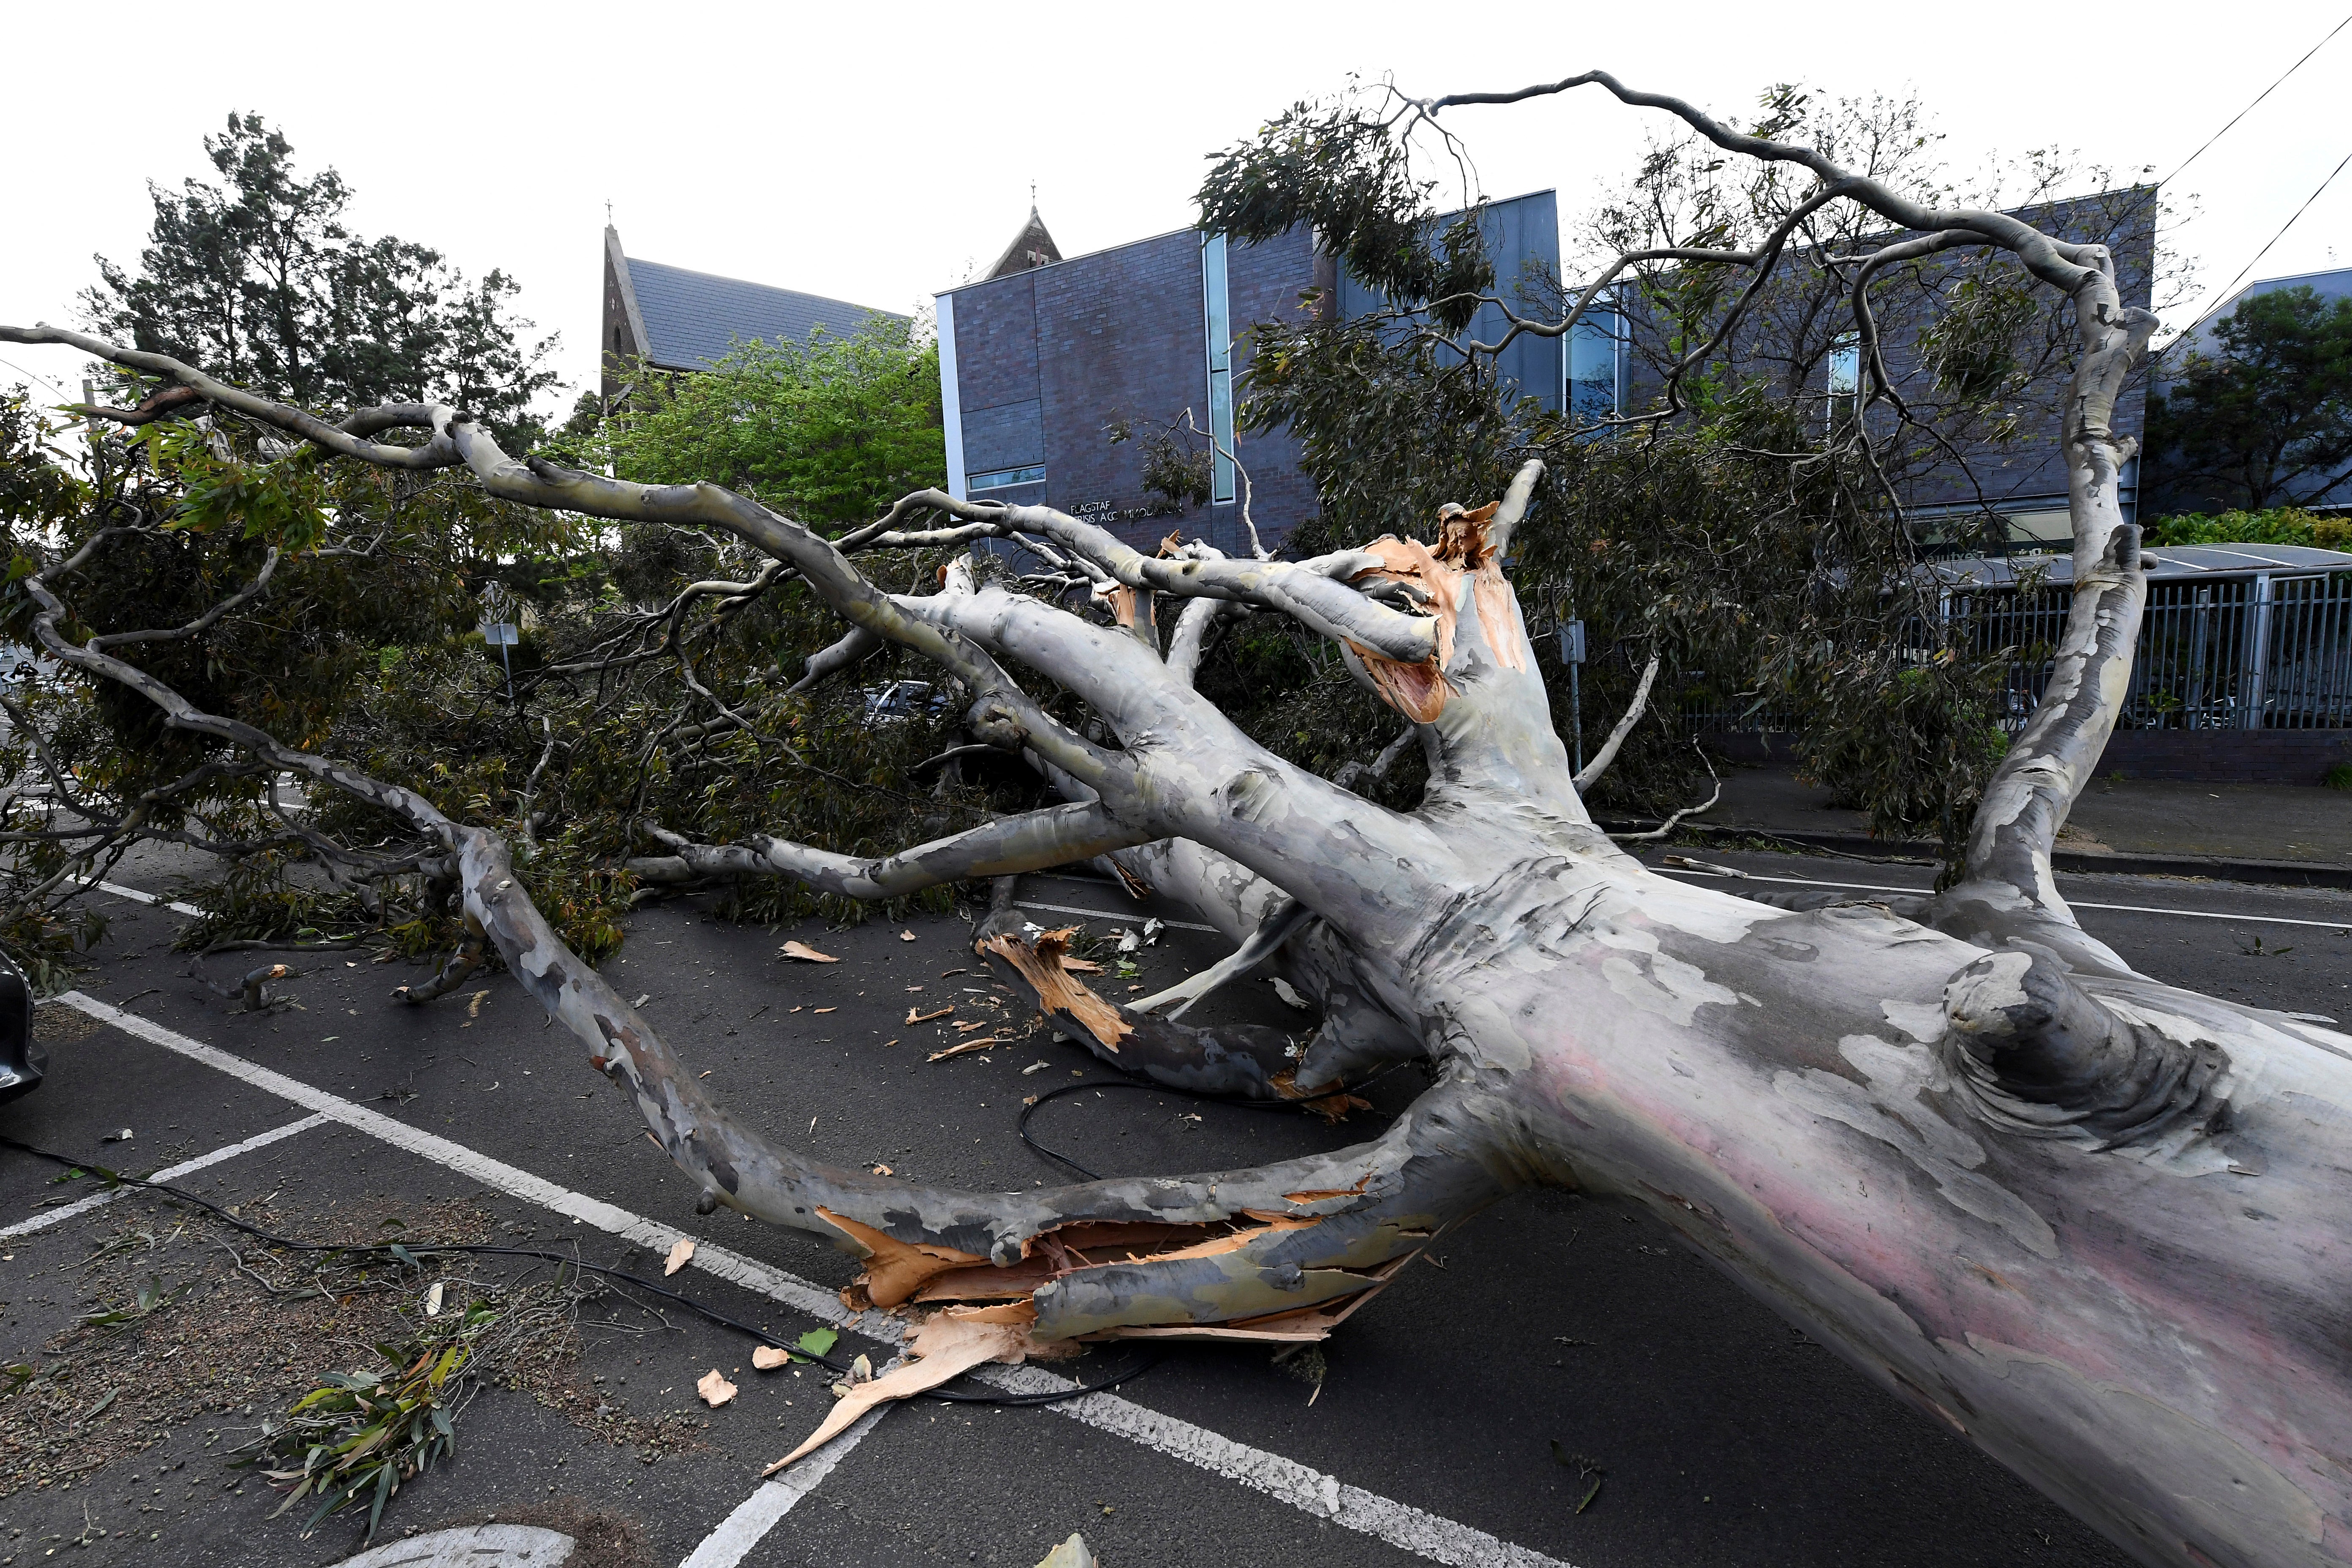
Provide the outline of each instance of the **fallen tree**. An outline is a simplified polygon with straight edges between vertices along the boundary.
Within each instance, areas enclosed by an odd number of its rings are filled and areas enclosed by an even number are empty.
[[[2145,593],[2116,488],[2132,445],[2109,426],[2114,402],[2156,323],[2119,301],[2110,258],[1994,212],[1924,207],[1805,147],[1748,134],[1598,73],[1518,93],[1395,103],[1381,136],[1429,126],[1443,110],[1591,86],[1675,116],[1727,153],[1788,165],[1897,230],[1853,269],[1871,395],[1891,397],[1867,303],[1873,274],[1950,247],[1999,247],[2071,303],[2076,341],[2065,422],[2076,587],[2049,690],[1994,774],[1952,885],[1916,900],[1747,900],[1654,876],[1592,825],[1558,735],[1504,563],[1540,475],[1529,462],[1502,495],[1444,510],[1430,542],[1394,538],[1302,561],[1227,558],[1196,542],[1147,554],[1070,515],[919,492],[837,540],[713,484],[646,487],[501,450],[478,420],[449,405],[384,405],[334,424],[218,382],[193,365],[55,328],[0,328],[7,342],[68,343],[336,459],[403,470],[461,468],[500,503],[730,535],[768,561],[754,581],[697,584],[705,598],[802,583],[850,627],[811,679],[886,644],[931,661],[977,745],[1028,760],[1064,800],[886,856],[845,856],[775,837],[706,844],[672,833],[630,867],[647,884],[778,876],[862,900],[1102,858],[1227,933],[1243,950],[1184,996],[1265,957],[1322,1014],[1312,1037],[1199,1026],[1092,994],[1051,934],[999,908],[975,930],[975,949],[1061,1030],[1118,1067],[1190,1088],[1315,1100],[1396,1061],[1427,1058],[1436,1083],[1376,1140],[1339,1152],[1244,1170],[994,1194],[933,1188],[813,1162],[734,1121],[639,1014],[564,942],[520,885],[509,843],[424,796],[197,705],[135,663],[129,637],[88,637],[68,601],[95,542],[21,578],[40,648],[81,679],[148,702],[171,730],[375,808],[415,845],[411,865],[461,889],[464,933],[453,973],[494,952],[623,1092],[705,1202],[823,1237],[863,1258],[871,1301],[920,1315],[942,1368],[1085,1336],[1319,1337],[1445,1227],[1517,1186],[1549,1183],[1624,1195],[1886,1388],[1962,1433],[2151,1563],[2342,1563],[2352,1521],[2342,1172],[2352,1158],[2352,1038],[2307,1022],[2161,984],[2082,931],[2051,879],[2050,847],[2117,719]],[[1413,727],[1431,780],[1416,810],[1383,808],[1255,744],[1192,686],[1202,639],[1220,616],[1276,615],[1339,647],[1357,678]],[[951,547],[983,540],[1011,542],[1047,565],[1030,588],[960,561],[924,593],[888,593],[857,567],[865,550]],[[1681,258],[1767,274],[1795,223],[1760,246]],[[1081,699],[1098,725],[1074,726],[1014,677],[1016,666]],[[1512,331],[1566,332],[1575,313]]]

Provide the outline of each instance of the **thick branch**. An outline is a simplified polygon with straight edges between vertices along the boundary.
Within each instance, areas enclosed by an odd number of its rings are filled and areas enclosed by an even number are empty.
[[[1582,770],[1575,774],[1572,784],[1580,795],[1586,794],[1605,773],[1633,730],[1646,711],[1648,696],[1660,668],[1660,658],[1654,655],[1649,659],[1625,711],[1601,747]]]
[[[990,823],[957,835],[884,857],[846,857],[761,834],[737,845],[708,847],[667,833],[659,834],[676,851],[670,856],[631,859],[627,868],[645,882],[683,883],[711,878],[783,875],[819,889],[863,900],[897,897],[958,880],[1017,874],[1063,865],[1147,841],[1155,835],[1119,825],[1099,804],[1061,805]]]

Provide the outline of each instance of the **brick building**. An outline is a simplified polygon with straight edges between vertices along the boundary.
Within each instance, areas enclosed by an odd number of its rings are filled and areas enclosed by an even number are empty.
[[[624,389],[626,378],[640,361],[664,370],[689,372],[708,369],[728,354],[734,344],[759,341],[803,342],[820,328],[835,336],[853,335],[874,315],[904,323],[908,318],[849,302],[630,258],[624,250],[615,228],[608,225],[604,233],[603,396],[609,406]]]
[[[1372,303],[1301,230],[1251,247],[1189,228],[1065,259],[1034,208],[1022,231],[986,277],[937,296],[950,487],[960,495],[1054,507],[1102,521],[1140,543],[1179,528],[1234,553],[1247,549],[1239,510],[1245,495],[1261,537],[1270,547],[1318,510],[1313,483],[1299,465],[1297,443],[1284,433],[1235,436],[1234,385],[1248,372],[1249,326],[1330,310],[1348,315]],[[1482,220],[1505,287],[1529,271],[1557,272],[1559,222],[1551,191],[1490,205]],[[1208,461],[1209,500],[1202,505],[1174,503],[1145,489],[1146,442],[1111,440],[1114,424],[1163,429],[1187,414],[1212,439],[1194,438]],[[1554,408],[1562,395],[1562,351],[1558,340],[1526,338],[1511,349],[1502,371]],[[1474,322],[1473,336],[1500,336],[1500,318]]]

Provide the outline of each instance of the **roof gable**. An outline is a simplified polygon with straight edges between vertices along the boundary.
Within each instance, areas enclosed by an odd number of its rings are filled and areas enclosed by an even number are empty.
[[[834,299],[624,257],[630,292],[644,327],[646,356],[658,367],[688,371],[704,369],[725,358],[736,343],[754,341],[806,342],[819,327],[836,338],[853,335],[874,315],[902,322],[909,318]]]
[[[1034,203],[1026,223],[985,277],[986,281],[1062,261],[1064,258],[1044,224]]]

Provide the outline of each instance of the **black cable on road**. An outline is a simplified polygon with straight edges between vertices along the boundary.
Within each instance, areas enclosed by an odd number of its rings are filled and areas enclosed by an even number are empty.
[[[376,1243],[310,1243],[282,1237],[255,1226],[206,1199],[176,1185],[128,1175],[86,1161],[79,1161],[0,1133],[0,1144],[68,1168],[93,1173],[111,1184],[160,1192],[205,1210],[220,1222],[271,1246],[293,1251],[395,1256],[394,1247],[410,1255],[443,1253],[526,1258],[552,1262],[621,1281],[676,1303],[711,1322],[734,1331],[797,1359],[813,1362],[848,1376],[854,1369],[848,1363],[782,1342],[766,1331],[740,1321],[694,1298],[622,1268],[589,1262],[574,1255],[550,1249],[494,1245],[422,1242]],[[1146,1355],[1123,1372],[1065,1391],[1034,1394],[974,1394],[933,1388],[917,1396],[947,1403],[1019,1406],[1049,1405],[1104,1391],[1143,1373],[1157,1363],[1157,1355]]]

